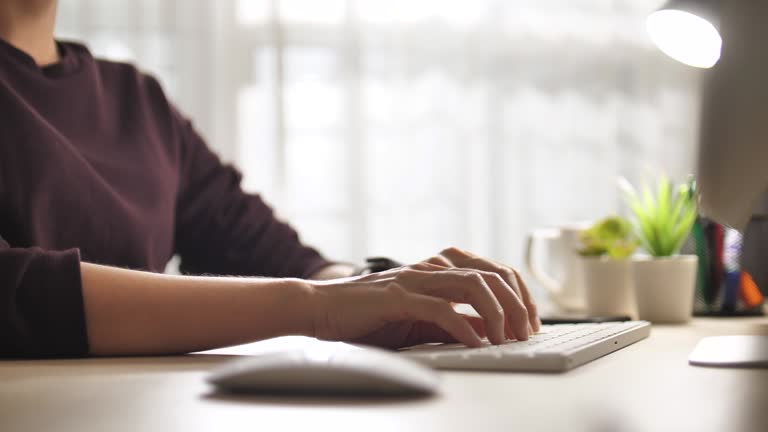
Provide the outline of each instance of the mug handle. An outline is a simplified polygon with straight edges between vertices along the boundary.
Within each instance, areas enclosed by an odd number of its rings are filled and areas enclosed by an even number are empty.
[[[544,240],[553,240],[559,238],[561,234],[560,230],[554,229],[540,229],[529,233],[526,243],[525,259],[526,265],[533,276],[548,292],[550,296],[559,306],[562,301],[561,296],[563,291],[562,284],[541,269],[533,257],[535,249],[537,244]]]

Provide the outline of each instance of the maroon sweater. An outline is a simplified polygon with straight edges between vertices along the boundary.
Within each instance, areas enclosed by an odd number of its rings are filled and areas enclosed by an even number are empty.
[[[58,43],[62,59],[57,64],[41,68],[26,54],[0,39],[0,357],[51,357],[87,355],[88,349],[79,267],[79,261],[161,272],[173,254],[180,254],[184,273],[306,277],[328,264],[316,251],[301,244],[294,230],[275,219],[273,211],[257,196],[244,193],[240,187],[241,176],[235,169],[220,162],[185,118],[168,102],[157,81],[126,64],[95,60],[85,47],[71,43]]]

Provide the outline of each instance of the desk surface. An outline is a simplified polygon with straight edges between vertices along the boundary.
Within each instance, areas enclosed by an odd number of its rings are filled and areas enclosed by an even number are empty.
[[[698,368],[687,365],[687,356],[702,336],[725,334],[768,334],[768,318],[754,319],[698,319],[686,326],[654,326],[650,338],[564,374],[497,373],[489,372],[441,372],[444,388],[439,396],[413,399],[300,399],[284,397],[236,397],[216,395],[204,381],[207,370],[232,356],[203,354],[172,357],[87,359],[83,360],[0,361],[0,431],[54,431],[60,432],[117,431],[173,431],[332,430],[441,431],[531,430],[540,431],[768,431],[768,370]]]

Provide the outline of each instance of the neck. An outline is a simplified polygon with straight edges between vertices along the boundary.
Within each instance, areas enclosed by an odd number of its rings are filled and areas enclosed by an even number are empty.
[[[0,4],[0,37],[12,45],[30,55],[38,65],[42,66],[55,63],[59,60],[59,56],[53,34],[55,23],[57,0],[2,0]]]

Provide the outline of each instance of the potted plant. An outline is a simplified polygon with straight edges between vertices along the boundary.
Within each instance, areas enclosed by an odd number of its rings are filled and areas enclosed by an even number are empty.
[[[624,191],[625,199],[631,210],[633,230],[642,248],[647,252],[648,256],[636,257],[633,263],[633,279],[639,318],[654,322],[665,323],[683,323],[689,321],[692,316],[697,267],[697,257],[693,255],[680,255],[680,250],[687,238],[697,217],[697,212],[693,181],[686,184],[676,185],[665,177],[661,177],[654,194],[646,184],[639,194],[626,179],[620,179],[620,186]]]
[[[636,311],[632,282],[631,262],[628,258],[632,255],[638,245],[632,235],[631,225],[623,218],[616,216],[612,216],[599,221],[589,228],[581,231],[579,237],[583,247],[578,251],[582,258],[584,285],[586,289],[586,312],[592,316],[636,316]]]

